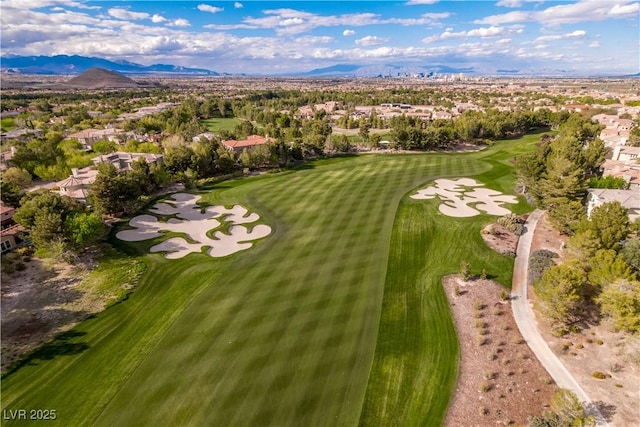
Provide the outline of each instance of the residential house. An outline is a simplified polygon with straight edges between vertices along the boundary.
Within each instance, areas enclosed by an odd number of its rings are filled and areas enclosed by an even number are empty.
[[[43,136],[42,130],[38,129],[18,128],[13,130],[0,133],[0,141],[4,142],[12,140],[16,140],[25,141],[30,138],[39,138]]]
[[[244,140],[226,140],[221,143],[230,151],[237,152],[241,152],[245,149],[251,149],[257,146],[263,145],[267,143],[272,141],[272,139],[267,137],[263,137],[258,135],[250,135]]]
[[[632,162],[637,161],[640,155],[640,147],[633,147],[623,146],[617,145],[619,146],[615,146],[612,155],[612,160],[627,162]]]
[[[629,213],[629,220],[633,221],[640,216],[640,192],[635,189],[624,190],[614,189],[588,189],[587,204],[587,215],[590,216],[593,209],[605,203],[617,201],[624,207],[628,209]]]
[[[22,244],[22,233],[24,229],[21,225],[17,224],[12,220],[16,210],[14,207],[7,206],[0,202],[0,249],[3,254],[18,247]]]
[[[631,162],[626,162],[614,160],[607,160],[602,166],[603,176],[608,176],[622,178],[629,184],[629,189],[640,190],[640,164]]]
[[[87,202],[89,187],[95,180],[98,173],[97,166],[101,163],[112,163],[119,173],[131,169],[131,163],[142,158],[148,163],[162,162],[163,158],[162,154],[116,152],[98,156],[92,159],[94,166],[83,168],[73,168],[72,173],[69,177],[55,184],[59,189],[59,193],[85,203]]]
[[[82,145],[84,150],[88,150],[92,149],[94,143],[101,140],[107,140],[112,142],[119,143],[119,136],[125,132],[123,130],[114,128],[107,128],[105,129],[86,129],[82,131],[71,134],[66,138],[69,139],[75,138]]]

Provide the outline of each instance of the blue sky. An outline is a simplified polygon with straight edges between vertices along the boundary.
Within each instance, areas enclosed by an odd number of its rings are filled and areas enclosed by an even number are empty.
[[[303,71],[339,64],[359,64],[373,66],[388,64],[431,66],[472,67],[477,73],[492,74],[502,69],[544,73],[565,70],[581,75],[638,73],[640,68],[639,2],[630,0],[585,0],[563,1],[524,0],[467,1],[410,0],[406,1],[110,1],[57,0],[1,0],[0,5],[1,54],[34,55],[73,54],[136,62],[143,64],[162,63],[205,68],[221,72],[266,74]]]

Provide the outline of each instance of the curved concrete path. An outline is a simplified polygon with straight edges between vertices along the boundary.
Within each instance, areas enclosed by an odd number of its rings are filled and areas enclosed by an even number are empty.
[[[601,414],[575,379],[551,350],[541,335],[536,325],[534,313],[528,303],[527,294],[528,264],[533,235],[538,221],[545,211],[535,210],[529,217],[525,225],[525,231],[519,238],[512,282],[511,304],[514,317],[517,325],[523,337],[538,359],[559,387],[573,391],[588,410],[586,411],[595,417],[598,425],[604,427],[609,425]]]

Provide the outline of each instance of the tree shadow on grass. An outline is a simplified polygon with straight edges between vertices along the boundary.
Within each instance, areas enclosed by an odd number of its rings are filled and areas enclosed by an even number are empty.
[[[79,354],[90,348],[86,342],[77,342],[78,338],[87,334],[84,332],[71,330],[58,335],[52,340],[46,343],[38,348],[27,354],[8,368],[6,372],[2,375],[3,379],[14,373],[24,366],[31,365],[36,365],[41,361],[52,360],[60,356],[69,356]]]

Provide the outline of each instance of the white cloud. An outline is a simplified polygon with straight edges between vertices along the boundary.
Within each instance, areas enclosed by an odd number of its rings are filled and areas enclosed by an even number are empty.
[[[305,37],[300,37],[295,39],[296,42],[309,46],[309,45],[322,44],[326,44],[334,41],[336,40],[332,37],[328,36],[303,36]]]
[[[493,15],[474,21],[477,24],[485,24],[496,25],[519,22],[538,22],[544,25],[551,26],[555,25],[602,21],[609,19],[620,19],[637,17],[640,10],[640,3],[627,4],[632,0],[619,0],[613,5],[611,1],[593,0],[579,0],[578,2],[567,4],[562,4],[549,7],[541,11],[515,11],[497,15]]]
[[[156,14],[155,14],[151,17],[151,21],[154,23],[159,23],[166,22],[167,20],[166,18],[160,15]]]
[[[600,42],[596,40],[592,42],[591,42],[588,46],[592,48],[595,48],[600,47]]]
[[[347,29],[342,32],[343,36],[352,36],[356,34],[355,30]]]
[[[508,34],[518,33],[522,33],[522,28],[514,26],[509,28],[492,26],[486,28],[482,27],[466,31],[453,32],[453,28],[447,28],[443,33],[430,36],[422,39],[422,43],[431,43],[444,40],[458,38],[478,37],[483,38],[491,38],[501,36]]]
[[[107,11],[109,15],[118,19],[127,20],[140,20],[148,18],[151,16],[147,13],[141,12],[132,12],[125,9],[119,8],[111,8]]]
[[[239,9],[243,8],[243,4],[239,2],[235,2],[234,4],[234,8]]]
[[[199,4],[197,7],[198,10],[205,12],[212,13],[216,13],[221,12],[225,9],[223,8],[217,7],[205,4]]]
[[[572,32],[564,34],[560,34],[548,35],[539,37],[532,41],[532,43],[538,43],[568,39],[582,38],[586,35],[586,31],[582,30],[576,30]]]
[[[177,27],[188,27],[190,26],[190,22],[187,20],[182,18],[179,18],[166,25]]]
[[[355,41],[356,44],[364,46],[377,46],[382,45],[388,42],[389,40],[388,38],[384,38],[375,36],[367,36],[362,38]]]
[[[409,6],[418,5],[428,5],[437,3],[440,0],[410,0],[406,2],[405,5]]]
[[[542,3],[545,1],[543,0],[501,0],[496,3],[496,6],[499,6],[511,8],[521,7],[524,3],[531,3],[535,2],[538,3]]]
[[[279,35],[292,35],[310,31],[319,27],[352,26],[358,26],[392,24],[397,24],[405,26],[426,25],[435,24],[440,20],[451,16],[449,12],[433,13],[426,13],[416,18],[382,18],[379,14],[367,13],[359,13],[339,15],[321,15],[292,9],[283,8],[263,11],[264,16],[258,17],[246,17],[240,24],[208,24],[206,28],[222,30],[239,29],[272,29]]]

